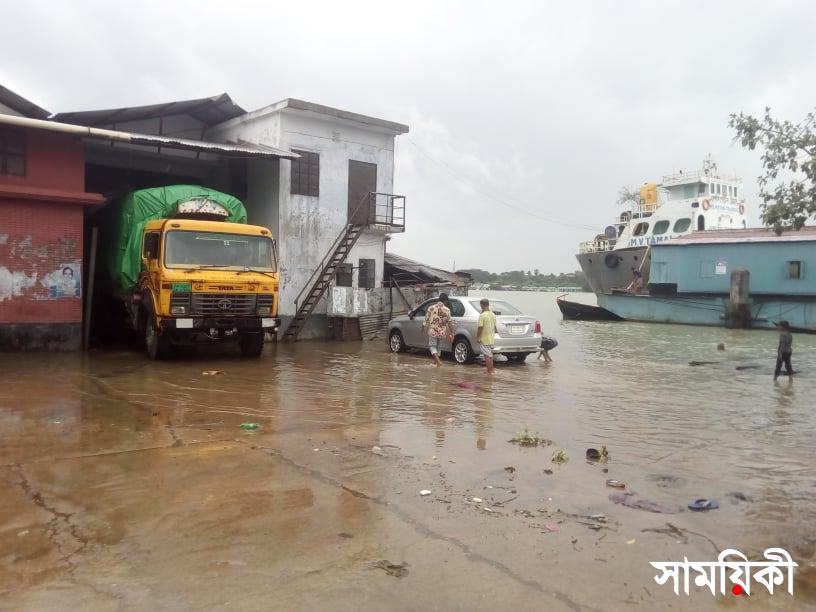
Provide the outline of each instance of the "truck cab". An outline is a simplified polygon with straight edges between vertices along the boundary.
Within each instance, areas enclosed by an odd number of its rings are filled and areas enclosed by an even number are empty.
[[[152,360],[167,357],[174,345],[231,341],[237,342],[243,356],[258,357],[263,352],[265,333],[276,333],[279,323],[277,318],[279,287],[276,247],[271,231],[263,227],[223,221],[179,217],[147,221],[142,232],[141,269],[129,306],[133,327],[143,334],[146,351]]]

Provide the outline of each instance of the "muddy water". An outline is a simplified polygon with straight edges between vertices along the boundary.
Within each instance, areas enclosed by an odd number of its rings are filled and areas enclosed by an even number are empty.
[[[800,376],[772,383],[776,334],[642,324],[561,322],[552,294],[493,293],[541,319],[545,332],[560,340],[550,364],[532,359],[521,365],[500,364],[491,380],[479,365],[433,368],[426,354],[389,355],[382,340],[357,343],[308,342],[273,347],[257,362],[220,354],[153,364],[131,351],[100,351],[85,355],[0,355],[0,436],[0,593],[13,609],[120,609],[222,607],[245,609],[599,609],[727,608],[733,598],[699,591],[680,598],[654,582],[649,560],[715,560],[718,551],[734,547],[753,557],[772,545],[785,547],[799,564],[794,596],[754,594],[747,604],[757,609],[807,609],[816,606],[816,472],[814,468],[816,337],[795,335],[793,360]],[[646,512],[614,503],[604,482],[613,477],[667,513]],[[552,441],[551,446],[520,448],[507,441],[525,427]],[[707,513],[690,513],[685,506],[695,498],[716,498],[721,508]],[[586,462],[585,449],[605,445],[611,456],[606,464]],[[566,451],[567,463],[552,463],[555,450]],[[240,430],[243,421],[261,424],[255,433]],[[688,361],[714,362],[694,367]]]

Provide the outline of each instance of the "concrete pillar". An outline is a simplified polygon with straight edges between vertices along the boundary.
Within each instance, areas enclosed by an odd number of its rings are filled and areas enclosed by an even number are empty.
[[[732,271],[730,279],[730,298],[728,303],[725,322],[727,328],[746,328],[751,327],[752,319],[750,312],[749,304],[750,294],[749,290],[750,272],[745,269],[736,269]]]

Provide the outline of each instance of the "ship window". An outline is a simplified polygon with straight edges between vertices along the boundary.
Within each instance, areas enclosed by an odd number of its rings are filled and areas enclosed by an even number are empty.
[[[682,233],[686,232],[689,228],[691,224],[691,218],[679,218],[675,223],[673,229],[673,233]]]
[[[790,279],[801,279],[801,261],[788,261],[788,273]]]
[[[645,235],[648,231],[649,223],[645,222],[641,222],[636,225],[633,234],[635,236],[640,236]]]
[[[653,234],[658,235],[665,234],[668,229],[670,224],[669,220],[661,220],[656,223],[653,229]]]
[[[711,183],[710,185],[709,183],[709,189],[710,195],[714,195],[715,193],[715,184]]]
[[[733,197],[736,198],[738,197],[738,189],[739,188],[735,187],[733,189]]]
[[[706,192],[706,186],[704,183],[700,183],[698,186],[698,195],[704,195]]]
[[[701,231],[705,230],[705,218],[703,215],[699,215],[697,221],[697,229]]]

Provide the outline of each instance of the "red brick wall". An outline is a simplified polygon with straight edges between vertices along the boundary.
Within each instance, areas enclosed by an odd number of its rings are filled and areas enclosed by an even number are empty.
[[[85,185],[85,161],[83,145],[79,139],[73,136],[40,130],[26,129],[26,176],[21,177],[5,175],[0,175],[0,185],[25,186],[47,189],[56,189],[83,193]]]
[[[79,323],[82,319],[82,293],[86,279],[81,278],[83,251],[83,206],[8,199],[0,199],[0,301],[0,323]],[[62,269],[67,265],[72,266],[80,288],[73,297],[68,282],[68,295],[55,287],[62,289],[61,281]]]

